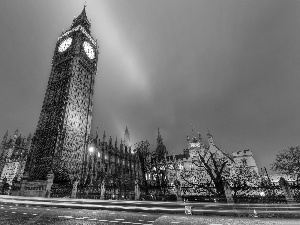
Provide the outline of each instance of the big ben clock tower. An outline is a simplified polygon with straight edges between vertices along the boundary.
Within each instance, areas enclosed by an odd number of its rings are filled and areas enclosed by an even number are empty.
[[[97,44],[90,34],[91,25],[87,18],[84,6],[84,8],[80,15],[74,19],[70,29],[65,32],[59,37],[55,47],[50,76],[40,115],[38,124],[31,149],[31,156],[26,166],[25,172],[29,175],[29,180],[45,180],[48,173],[53,172],[54,176],[54,182],[62,182],[80,178],[82,168],[82,164],[88,137],[91,128],[92,110],[93,106],[92,102],[95,76],[97,69],[98,53]]]

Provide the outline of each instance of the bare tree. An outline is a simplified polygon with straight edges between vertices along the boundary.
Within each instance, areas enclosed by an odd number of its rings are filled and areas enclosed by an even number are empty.
[[[137,143],[136,142],[134,152],[137,154],[139,161],[141,172],[141,177],[139,183],[141,183],[141,186],[145,188],[145,191],[148,196],[149,192],[147,180],[147,175],[151,173],[151,169],[152,167],[151,162],[151,158],[150,145],[148,141],[141,141]]]
[[[233,163],[230,169],[230,175],[227,179],[227,181],[231,187],[234,192],[234,197],[236,197],[237,191],[243,188],[251,187],[256,186],[260,183],[261,180],[260,177],[256,171],[252,170],[247,166],[245,162],[241,163],[243,164],[239,164]]]
[[[223,180],[228,178],[230,174],[229,166],[233,161],[229,155],[224,152],[220,150],[215,152],[211,152],[208,148],[204,148],[199,151],[196,159],[192,163],[191,168],[186,168],[181,175],[181,178],[190,185],[200,188],[206,189],[209,193],[214,194],[221,196],[224,195]]]
[[[271,164],[271,169],[275,171],[279,171],[285,174],[295,174],[297,177],[297,184],[299,184],[300,172],[300,147],[299,146],[295,147],[291,147],[287,149],[280,151],[280,153],[276,155],[275,163]]]

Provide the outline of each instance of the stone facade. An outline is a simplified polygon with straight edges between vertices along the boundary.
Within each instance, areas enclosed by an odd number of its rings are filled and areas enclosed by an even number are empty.
[[[207,134],[208,145],[203,142],[200,132],[197,139],[194,135],[191,139],[187,134],[187,148],[183,150],[183,154],[175,155],[175,154],[167,156],[167,160],[171,168],[168,172],[169,181],[173,184],[176,179],[180,181],[183,186],[185,182],[180,178],[181,174],[184,169],[189,170],[193,169],[195,166],[193,162],[198,161],[198,154],[204,155],[204,150],[208,149],[211,153],[215,153],[216,155],[229,157],[231,160],[232,156],[224,151],[214,143],[213,137],[208,129]],[[207,174],[203,174],[203,181],[210,179],[210,178]]]
[[[252,151],[248,149],[249,150],[245,150],[234,152],[232,154],[234,160],[237,164],[238,165],[245,165],[258,174],[259,172],[258,168],[255,161]]]
[[[24,168],[30,151],[30,147],[32,138],[30,133],[27,138],[20,136],[18,128],[14,134],[8,137],[8,130],[5,134],[1,143],[0,150],[0,181],[1,183],[3,178],[6,178],[8,183],[11,185],[12,184],[12,180],[16,177],[19,182],[23,175]]]
[[[86,159],[87,159],[84,174],[86,184],[95,184],[100,182],[103,175],[109,177],[113,175],[128,177],[133,180],[140,175],[140,169],[137,155],[132,152],[130,145],[124,144],[122,138],[119,144],[117,139],[113,142],[111,135],[107,140],[105,132],[101,141],[97,132],[95,138],[90,137],[88,151]],[[126,126],[125,135],[123,135],[129,137],[129,132]]]

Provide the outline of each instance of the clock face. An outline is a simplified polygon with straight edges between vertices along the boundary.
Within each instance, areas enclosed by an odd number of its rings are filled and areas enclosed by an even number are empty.
[[[84,50],[87,55],[90,59],[94,59],[95,57],[95,53],[93,47],[90,45],[91,44],[85,41],[83,44]]]
[[[58,48],[59,53],[60,52],[63,52],[70,46],[72,42],[72,38],[68,37],[70,38],[68,38],[61,42],[61,43]]]

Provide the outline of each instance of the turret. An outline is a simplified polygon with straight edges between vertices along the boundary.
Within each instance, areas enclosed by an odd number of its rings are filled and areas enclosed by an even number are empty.
[[[7,131],[3,137],[3,139],[1,145],[4,145],[6,143],[8,136],[8,129]]]
[[[98,128],[97,126],[96,135],[94,141],[97,146],[97,144],[99,135],[98,134]]]
[[[16,144],[16,141],[18,137],[19,129],[18,131],[19,127],[15,132],[13,136],[13,142],[12,143],[13,145]]]
[[[112,139],[110,135],[109,142],[109,147],[112,147]]]
[[[193,143],[197,143],[198,141],[196,137],[193,137]]]
[[[26,144],[25,148],[29,150],[30,148],[30,146],[32,141],[32,137],[31,133],[30,133],[27,138]]]
[[[208,128],[207,130],[207,134],[209,145],[215,144],[213,142],[213,137],[210,132]]]
[[[124,137],[124,146],[125,144],[128,148],[130,145],[130,136],[129,131],[127,127],[126,125],[126,127]]]
[[[120,150],[123,154],[123,144],[122,139],[121,137],[120,148]]]
[[[173,162],[177,161],[176,160],[176,156],[174,150],[172,148],[173,152]]]
[[[201,144],[202,142],[202,137],[199,131],[198,134],[198,140]]]
[[[198,141],[200,144],[200,146],[203,146],[203,144],[204,146],[202,137],[199,131],[198,133]]]
[[[100,146],[101,144],[101,139],[99,137],[97,140],[97,146]]]
[[[25,147],[26,141],[26,137],[22,137],[21,146],[24,147]]]
[[[18,137],[19,131],[19,127],[18,127],[14,134],[14,136]]]
[[[16,140],[16,145],[20,146],[22,141],[21,133],[18,138]]]
[[[117,146],[117,137],[116,135],[115,145],[115,149],[119,148]]]
[[[105,143],[106,139],[106,135],[104,130],[103,139],[103,143]]]
[[[158,127],[157,143],[158,144],[162,142],[162,138]]]

